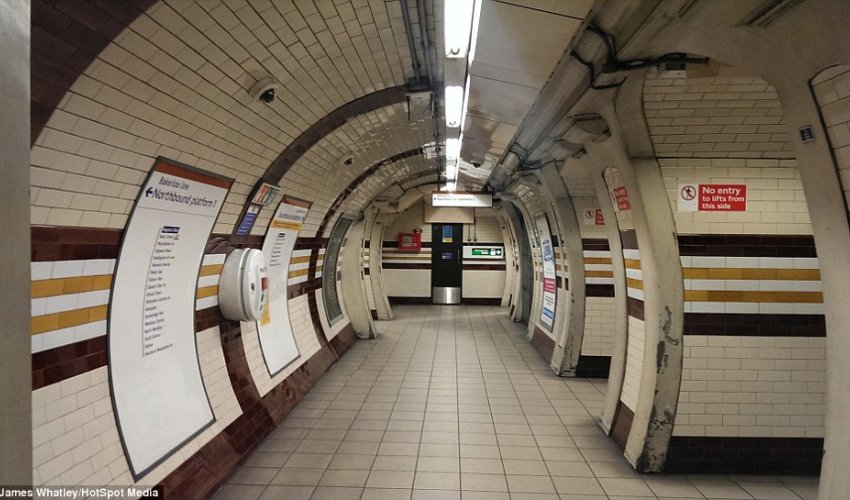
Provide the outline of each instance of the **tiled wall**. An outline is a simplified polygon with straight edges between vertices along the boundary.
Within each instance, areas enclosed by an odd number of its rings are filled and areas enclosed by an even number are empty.
[[[812,444],[806,439],[823,437],[825,370],[825,326],[819,268],[799,172],[786,132],[781,105],[772,89],[765,82],[725,69],[711,79],[649,78],[644,94],[647,117],[676,222],[685,289],[683,370],[678,411],[667,461],[675,470],[739,468],[754,471],[756,466],[736,458],[766,452],[773,471],[786,471],[789,460],[797,460],[796,471],[813,470],[821,457],[793,447]],[[746,184],[748,192],[745,212],[677,212],[678,185],[682,183]]]
[[[846,200],[850,200],[850,66],[840,65],[826,70],[817,76],[812,82],[816,96],[837,164],[841,182],[843,186]]]
[[[605,356],[610,357],[612,354],[615,323],[615,306],[613,268],[610,250],[607,239],[599,239],[583,238],[583,250],[585,273],[585,293],[586,297],[585,314],[585,328],[581,353],[586,356]]]
[[[709,158],[793,158],[793,147],[784,125],[782,110],[775,90],[765,81],[742,73],[734,68],[722,66],[715,77],[689,78],[670,72],[650,71],[644,86],[644,109],[657,156],[680,158],[692,157]]]
[[[119,231],[64,228],[34,228],[32,258],[33,322],[33,402],[34,480],[36,484],[74,485],[81,484],[133,484],[113,412],[108,375],[105,324],[111,281],[121,235]],[[178,491],[208,494],[229,472],[283,417],[332,362],[346,349],[355,336],[345,318],[329,330],[322,327],[321,290],[315,277],[320,276],[325,240],[307,238],[298,240],[289,276],[290,316],[301,357],[271,380],[263,362],[256,331],[252,323],[242,323],[241,333],[232,321],[222,323],[217,304],[218,281],[225,254],[213,253],[204,256],[197,287],[195,326],[202,377],[216,419],[214,423],[138,481],[145,486],[161,484],[168,493]],[[216,457],[216,464],[206,464],[210,456]],[[260,242],[256,237],[249,245],[258,246]]]

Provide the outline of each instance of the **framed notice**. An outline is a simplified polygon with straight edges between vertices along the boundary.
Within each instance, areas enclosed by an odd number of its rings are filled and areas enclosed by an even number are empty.
[[[205,246],[233,180],[164,159],[159,157],[140,191],[124,234],[113,283],[108,324],[108,362],[113,404],[121,438],[133,477],[139,479],[211,424],[214,417],[202,378],[198,357],[194,319],[197,282]]]
[[[555,257],[549,225],[546,217],[540,217],[536,222],[538,232],[541,246],[541,250],[543,262],[543,302],[541,313],[540,320],[551,329],[553,327],[556,303],[556,280]]]
[[[269,305],[257,325],[261,350],[269,373],[272,378],[300,356],[290,321],[288,302],[288,285],[289,269],[294,246],[311,206],[310,202],[285,196],[279,205],[270,223],[263,245],[263,251],[269,279]]]
[[[342,309],[338,293],[337,282],[337,271],[339,254],[346,234],[354,219],[346,217],[340,217],[332,230],[324,257],[322,280],[322,290],[324,306],[328,323],[332,326],[343,317]]]

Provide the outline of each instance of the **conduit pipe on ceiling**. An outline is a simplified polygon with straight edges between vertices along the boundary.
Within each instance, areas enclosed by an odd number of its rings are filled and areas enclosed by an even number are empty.
[[[421,84],[421,76],[420,65],[417,54],[412,32],[412,23],[410,17],[407,0],[401,0],[401,4],[404,24],[409,47],[412,63],[417,84]],[[420,24],[422,23],[422,19],[420,19]]]

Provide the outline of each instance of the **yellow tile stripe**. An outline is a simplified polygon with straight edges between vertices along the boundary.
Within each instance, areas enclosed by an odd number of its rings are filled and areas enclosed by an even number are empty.
[[[99,275],[39,280],[31,282],[31,298],[38,298],[49,297],[75,293],[81,293],[95,291],[106,290],[111,287],[113,274],[106,274],[104,275]]]
[[[692,302],[712,302],[783,303],[823,303],[823,296],[822,292],[797,292],[775,291],[718,291],[690,290],[685,292],[685,300]]]
[[[303,256],[296,256],[291,258],[290,261],[290,265],[301,263],[309,263],[310,259],[310,255],[305,255]]]
[[[683,277],[686,279],[717,279],[748,280],[786,280],[817,281],[821,279],[821,275],[819,269],[779,269],[767,268],[763,269],[751,268],[683,268]]]
[[[210,286],[202,287],[197,289],[196,299],[200,299],[216,295],[218,294],[218,285],[214,285]]]
[[[31,320],[31,334],[34,335],[46,332],[80,325],[106,319],[108,310],[108,305],[100,305],[91,307],[33,317]]]
[[[613,278],[613,271],[588,270],[589,271],[585,271],[585,278]]]
[[[632,259],[624,259],[624,263],[626,268],[631,269],[635,269],[640,270],[641,268],[641,262],[640,260]]]
[[[631,288],[636,289],[643,290],[643,285],[641,280],[639,280],[631,278],[627,278],[626,281],[628,287]]]
[[[584,264],[612,264],[612,259],[610,258],[594,257],[587,257],[585,258],[584,259]]]
[[[199,273],[199,277],[203,277],[208,276],[217,275],[221,274],[221,271],[223,267],[223,264],[213,264],[207,265],[202,266]]]
[[[305,276],[309,274],[309,269],[301,269],[299,270],[293,270],[288,273],[288,279],[297,278],[295,277]],[[323,267],[324,266],[320,265],[316,267],[316,273],[322,272]]]

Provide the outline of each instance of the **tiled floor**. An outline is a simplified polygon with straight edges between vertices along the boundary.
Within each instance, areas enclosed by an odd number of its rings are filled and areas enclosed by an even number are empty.
[[[493,307],[451,306],[395,306],[396,320],[379,323],[379,339],[357,342],[215,496],[216,500],[280,499],[284,500],[471,499],[518,500],[633,498],[816,499],[817,477],[639,475],[627,465],[620,452],[592,420],[602,404],[606,381],[557,378],[523,336],[523,325],[508,322],[505,310]]]

